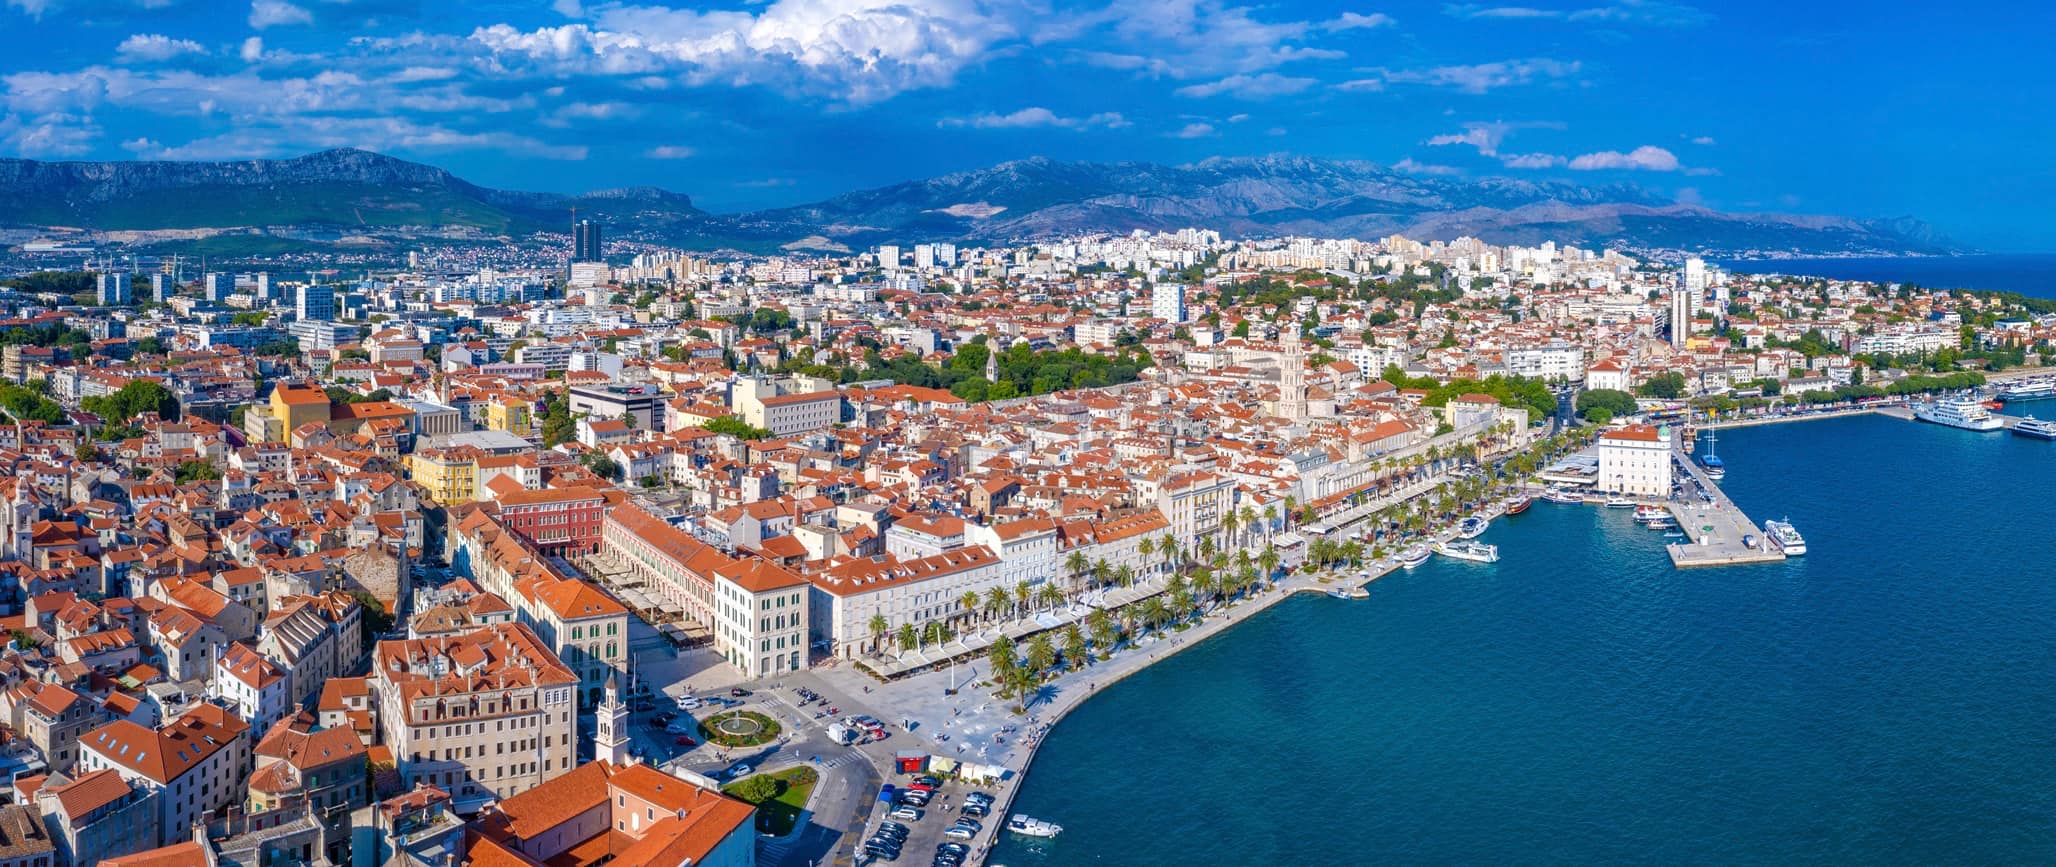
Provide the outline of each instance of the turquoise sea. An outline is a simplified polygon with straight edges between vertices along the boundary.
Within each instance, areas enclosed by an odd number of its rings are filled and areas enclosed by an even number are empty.
[[[1496,523],[1486,536],[1503,554],[1493,566],[1439,560],[1374,583],[1365,602],[1303,595],[1104,691],[1056,726],[1014,809],[1065,826],[1057,840],[1007,839],[992,860],[1002,865],[1792,863],[2055,863],[2056,853],[2056,562],[2049,554],[2056,515],[2056,443],[1865,417],[1722,432],[1727,491],[1758,520],[1788,515],[1810,541],[1809,555],[1774,565],[1679,572],[1667,563],[1660,534],[1639,528],[1625,511],[1546,504]]]

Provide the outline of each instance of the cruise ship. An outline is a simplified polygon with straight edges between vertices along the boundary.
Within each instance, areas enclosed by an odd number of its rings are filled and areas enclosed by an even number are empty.
[[[2036,419],[2032,416],[2026,416],[2011,431],[2016,435],[2049,440],[2056,440],[2056,421]]]
[[[1985,432],[1997,431],[2004,427],[2003,422],[1992,416],[1988,408],[1974,399],[1962,398],[1944,398],[1915,406],[1914,415],[1920,420],[1966,430]]]
[[[1767,520],[1764,524],[1765,535],[1771,543],[1788,556],[1798,556],[1806,553],[1806,545],[1803,537],[1788,520]]]

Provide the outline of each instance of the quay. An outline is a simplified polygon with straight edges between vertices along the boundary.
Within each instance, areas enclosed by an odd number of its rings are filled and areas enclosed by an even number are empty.
[[[1769,543],[1763,532],[1703,471],[1691,457],[1689,445],[1673,451],[1675,463],[1694,479],[1700,489],[1713,498],[1711,503],[1670,501],[1665,504],[1681,530],[1687,534],[1689,542],[1669,544],[1667,549],[1675,567],[1684,568],[1750,564],[1783,561],[1786,556]],[[1754,537],[1755,547],[1744,546],[1743,537]]]

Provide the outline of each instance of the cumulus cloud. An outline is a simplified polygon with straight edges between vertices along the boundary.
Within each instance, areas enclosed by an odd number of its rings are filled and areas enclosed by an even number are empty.
[[[1484,156],[1493,156],[1497,154],[1498,147],[1512,127],[1508,124],[1501,122],[1474,122],[1465,124],[1465,129],[1462,133],[1443,134],[1432,137],[1424,143],[1429,146],[1443,146],[1462,145],[1471,146]]]
[[[1304,77],[1290,77],[1271,72],[1253,75],[1237,74],[1215,81],[1185,86],[1173,91],[1179,96],[1201,98],[1224,95],[1247,100],[1255,100],[1301,92],[1317,83],[1316,79]]]
[[[1538,169],[1551,168],[1563,165],[1567,160],[1563,157],[1558,155],[1545,153],[1525,153],[1507,155],[1501,158],[1502,164],[1508,168],[1521,169]]]
[[[1581,155],[1569,160],[1568,167],[1574,170],[1640,170],[1666,172],[1679,170],[1681,166],[1676,156],[1666,149],[1645,144],[1626,153],[1608,150]]]
[[[251,27],[261,30],[275,26],[309,24],[312,20],[312,15],[305,9],[283,0],[253,0],[248,18],[248,22]]]
[[[690,158],[696,154],[695,149],[685,146],[663,145],[651,148],[645,151],[645,156],[655,159],[673,160]]]
[[[1215,128],[1210,124],[1202,122],[1193,122],[1172,133],[1171,137],[1185,139],[1193,139],[1211,137],[1217,134]]]
[[[1321,29],[1331,32],[1338,32],[1362,29],[1375,29],[1396,25],[1395,19],[1385,13],[1374,13],[1364,14],[1353,12],[1346,12],[1337,18],[1324,23]]]
[[[240,46],[239,56],[245,63],[254,63],[262,58],[264,50],[262,37],[252,36],[245,39]]]
[[[1086,117],[1064,117],[1044,107],[1027,107],[1006,114],[984,113],[967,117],[950,117],[938,121],[938,126],[948,128],[994,129],[1048,127],[1078,130],[1097,128],[1121,128],[1133,125],[1122,115],[1114,112],[1097,113]]]
[[[206,49],[198,43],[190,40],[173,38],[158,34],[136,34],[130,36],[117,46],[117,54],[122,60],[132,62],[159,62],[187,54],[206,54]]]
[[[1402,70],[1375,69],[1377,80],[1387,83],[1400,83],[1452,88],[1468,93],[1483,93],[1499,88],[1573,77],[1580,71],[1581,63],[1545,58],[1532,58],[1468,65],[1447,65],[1422,69]]]
[[[1452,175],[1459,174],[1461,170],[1451,166],[1422,163],[1408,157],[1391,166],[1398,171],[1413,174],[1438,175]]]
[[[86,153],[101,134],[100,128],[90,116],[60,112],[24,117],[12,114],[0,115],[0,151],[30,158],[77,156]]]

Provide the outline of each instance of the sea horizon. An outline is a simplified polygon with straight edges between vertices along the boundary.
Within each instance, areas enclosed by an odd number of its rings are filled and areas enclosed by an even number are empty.
[[[1927,256],[1920,255],[1738,259],[1717,259],[1712,262],[1737,273],[1790,275],[1892,283],[1912,283],[1929,289],[1969,289],[2012,292],[2036,298],[2056,298],[2056,252],[1987,253]]]

